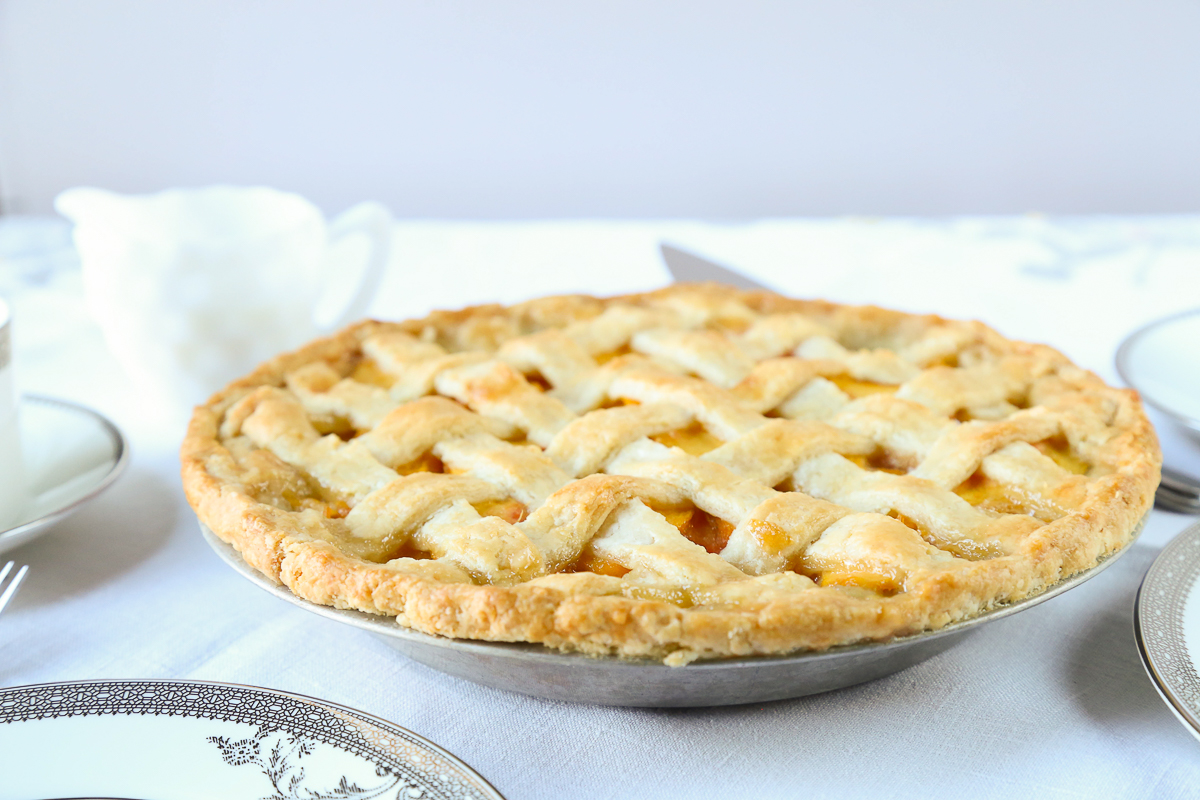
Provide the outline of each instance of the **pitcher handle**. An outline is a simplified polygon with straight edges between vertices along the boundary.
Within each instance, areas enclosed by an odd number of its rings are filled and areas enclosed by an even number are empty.
[[[384,206],[375,202],[364,202],[350,208],[336,217],[329,225],[329,248],[332,252],[341,240],[356,233],[367,236],[370,249],[359,283],[343,310],[327,325],[331,329],[337,329],[363,316],[380,285],[390,256],[392,237],[392,217]],[[336,269],[338,264],[332,261],[326,261],[325,270]]]

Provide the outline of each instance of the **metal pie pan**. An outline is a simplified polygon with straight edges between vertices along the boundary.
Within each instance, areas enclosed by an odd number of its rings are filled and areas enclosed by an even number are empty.
[[[655,661],[565,653],[535,644],[451,639],[405,629],[385,617],[324,606],[302,599],[247,564],[235,549],[217,537],[205,524],[200,524],[205,540],[224,561],[253,583],[277,597],[308,611],[374,633],[407,657],[447,674],[495,688],[553,700],[628,707],[699,707],[756,703],[799,697],[854,685],[901,671],[948,649],[981,625],[1028,609],[1079,585],[1106,569],[1133,544],[1145,523],[1144,517],[1128,543],[1093,567],[1056,584],[1041,593],[937,630],[886,640],[780,656],[759,656],[695,662],[683,667],[670,667]]]

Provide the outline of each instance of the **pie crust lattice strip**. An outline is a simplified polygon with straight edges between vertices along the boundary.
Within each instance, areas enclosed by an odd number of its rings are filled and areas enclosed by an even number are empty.
[[[485,306],[399,323],[365,322],[267,363],[196,409],[182,452],[184,486],[198,517],[257,569],[309,601],[390,616],[410,628],[451,637],[533,642],[567,650],[659,659],[678,666],[698,658],[775,654],[890,637],[939,627],[1041,591],[1124,546],[1151,505],[1161,461],[1156,440],[1134,391],[1113,389],[1048,347],[1009,341],[983,325],[701,285],[681,285],[648,294],[614,298],[549,297],[511,307]]]

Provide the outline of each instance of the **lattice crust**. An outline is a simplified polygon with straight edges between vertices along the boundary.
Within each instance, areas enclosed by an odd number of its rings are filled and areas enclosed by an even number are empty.
[[[646,295],[608,299],[556,296],[509,308],[479,307],[402,323],[365,322],[264,365],[196,410],[183,450],[183,481],[198,516],[257,568],[313,602],[397,617],[398,624],[452,637],[539,642],[558,648],[687,662],[695,658],[777,653],[888,637],[940,626],[1037,592],[1125,545],[1150,505],[1161,462],[1156,441],[1134,392],[1112,389],[1047,347],[1008,341],[981,324],[801,301],[710,286],[679,286]]]

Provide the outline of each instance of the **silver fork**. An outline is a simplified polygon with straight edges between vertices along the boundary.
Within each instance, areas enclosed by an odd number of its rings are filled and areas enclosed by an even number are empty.
[[[26,565],[20,567],[10,581],[8,581],[8,577],[15,565],[14,561],[9,561],[0,570],[0,587],[4,588],[0,596],[0,613],[16,593],[28,570],[28,566]],[[5,587],[5,581],[9,582]]]

